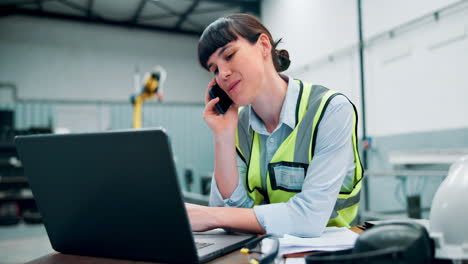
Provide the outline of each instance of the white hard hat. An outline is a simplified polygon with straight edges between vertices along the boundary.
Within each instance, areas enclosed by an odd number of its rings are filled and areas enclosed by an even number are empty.
[[[459,260],[468,259],[468,156],[464,156],[451,166],[447,177],[438,189],[432,203],[430,215],[430,224],[431,236],[435,242],[436,254],[436,258]]]

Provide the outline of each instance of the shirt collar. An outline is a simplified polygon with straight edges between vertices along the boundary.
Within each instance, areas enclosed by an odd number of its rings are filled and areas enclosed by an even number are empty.
[[[284,124],[288,126],[292,129],[294,129],[296,124],[295,115],[296,110],[296,106],[299,94],[300,87],[299,83],[290,77],[285,76],[288,80],[288,84],[285,98],[282,107],[280,114],[278,127],[277,128]],[[258,116],[253,109],[251,105],[248,105],[249,115],[249,124],[252,129],[258,133],[263,134],[270,134],[266,129],[262,121]]]

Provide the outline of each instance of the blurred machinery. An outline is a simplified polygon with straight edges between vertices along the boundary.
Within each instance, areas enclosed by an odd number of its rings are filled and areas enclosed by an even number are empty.
[[[306,263],[419,263],[454,264],[468,263],[468,216],[466,212],[468,191],[468,154],[458,158],[450,167],[447,176],[439,187],[432,202],[429,220],[423,219],[395,219],[383,221],[369,221],[365,222],[367,230],[357,239],[353,249],[331,252],[312,254],[306,257]],[[426,163],[435,153],[421,152],[416,155],[407,153],[392,157],[394,163]],[[455,156],[460,154],[460,151],[438,151],[437,155],[445,154],[445,159],[440,158],[432,160],[440,163],[450,163]]]
[[[28,129],[22,130],[15,129],[15,113],[11,110],[0,110],[0,225],[11,225],[16,224],[22,220],[28,223],[36,223],[41,222],[41,217],[36,206],[32,193],[29,188],[28,180],[24,175],[22,164],[18,157],[13,140],[15,136],[20,135],[52,133],[52,129],[47,127],[32,127]]]
[[[435,253],[430,263],[467,263],[468,259],[468,227],[467,223],[468,219],[467,209],[468,183],[468,155],[459,156],[466,151],[462,150],[452,151],[422,152],[416,153],[402,153],[397,156],[392,157],[394,163],[416,164],[414,163],[426,164],[429,159],[434,163],[438,163],[443,164],[452,163],[445,178],[437,190],[431,205],[429,219],[407,219],[376,221],[367,221],[366,225],[369,229],[372,225],[399,223],[418,223],[426,228],[432,241],[431,243]],[[414,255],[419,255],[425,249],[417,247],[408,252]],[[399,237],[395,234],[391,234],[392,238]],[[389,232],[381,232],[384,237]],[[367,263],[374,263],[369,258]],[[415,263],[413,262],[397,262],[400,263]],[[390,240],[385,240],[385,244]],[[429,263],[426,259],[424,263]]]
[[[360,213],[364,220],[378,220],[393,219],[406,214],[408,218],[418,219],[427,218],[427,214],[430,210],[429,204],[423,205],[422,195],[426,195],[426,202],[428,194],[426,187],[439,183],[446,177],[450,166],[462,157],[468,155],[468,149],[460,148],[458,149],[428,149],[412,151],[398,151],[390,152],[388,162],[392,165],[392,169],[380,170],[367,170],[366,175],[370,178],[376,179],[387,177],[396,178],[398,182],[394,189],[394,195],[396,199],[405,209],[382,209],[375,206],[371,208],[371,199],[366,200],[368,209]],[[435,191],[434,186],[431,190]]]
[[[142,128],[142,108],[144,100],[150,99],[156,96],[160,102],[163,100],[163,85],[165,81],[166,77],[166,71],[163,67],[158,65],[159,66],[154,67],[153,70],[145,74],[142,87],[140,91],[137,91],[137,94],[131,96],[131,101],[134,110],[133,115],[133,128]],[[140,87],[139,80],[137,80],[137,90]]]

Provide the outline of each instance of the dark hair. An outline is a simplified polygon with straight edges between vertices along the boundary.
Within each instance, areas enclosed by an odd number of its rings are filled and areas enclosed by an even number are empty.
[[[274,66],[277,72],[281,72],[287,70],[290,64],[289,53],[285,50],[276,50],[276,46],[280,43],[281,39],[275,42],[274,42],[270,33],[266,28],[256,17],[246,14],[233,14],[228,16],[222,17],[211,23],[204,31],[199,40],[198,49],[199,64],[208,71],[207,62],[210,56],[218,49],[233,41],[237,40],[239,35],[244,38],[252,44],[255,44],[262,32],[268,36],[272,47],[271,53]]]

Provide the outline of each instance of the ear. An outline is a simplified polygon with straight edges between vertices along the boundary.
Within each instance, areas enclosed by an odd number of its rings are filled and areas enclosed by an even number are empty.
[[[263,33],[262,32],[257,41],[257,44],[259,44],[263,57],[267,57],[270,56],[272,47],[269,37],[265,34]]]

